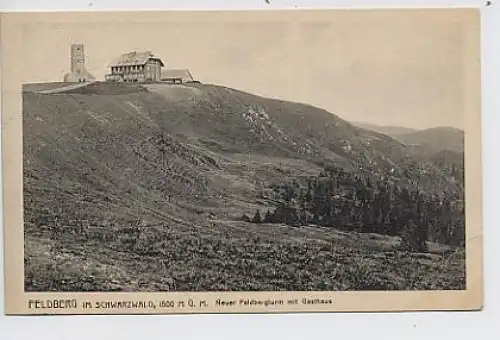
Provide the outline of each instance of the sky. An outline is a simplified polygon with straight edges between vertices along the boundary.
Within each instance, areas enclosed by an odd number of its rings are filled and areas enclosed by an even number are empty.
[[[52,81],[61,81],[65,73],[69,71],[69,51],[71,43],[82,43],[85,47],[87,69],[98,78],[103,79],[108,70],[106,64],[124,52],[149,50],[162,59],[168,68],[188,68],[196,79],[202,82],[222,85],[269,97],[306,103],[323,108],[348,120],[383,125],[423,128],[438,126],[451,126],[463,129],[465,73],[467,66],[464,56],[466,47],[465,32],[472,27],[470,17],[451,11],[357,11],[343,11],[320,15],[265,15],[257,13],[250,15],[227,14],[222,17],[208,14],[193,16],[171,14],[167,16],[132,16],[133,20],[108,15],[53,17],[40,15],[34,20],[27,20],[21,25],[23,50],[22,57],[26,65],[22,81],[26,83]]]

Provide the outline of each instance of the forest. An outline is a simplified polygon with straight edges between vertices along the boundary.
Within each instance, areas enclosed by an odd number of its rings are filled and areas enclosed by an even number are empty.
[[[367,233],[376,233],[401,237],[402,245],[406,250],[423,252],[427,251],[426,241],[430,241],[455,246],[465,246],[465,219],[463,195],[455,192],[422,190],[418,185],[402,185],[395,181],[386,181],[387,176],[365,176],[348,172],[329,165],[321,174],[300,180],[292,179],[270,187],[277,198],[277,208],[263,212],[257,210],[252,218],[245,215],[241,218],[256,223],[282,223],[295,226],[309,224]],[[450,172],[455,175],[457,170],[453,167]]]

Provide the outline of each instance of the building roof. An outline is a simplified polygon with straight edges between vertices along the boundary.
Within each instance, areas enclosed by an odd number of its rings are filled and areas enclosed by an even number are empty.
[[[159,60],[162,66],[165,66],[161,59],[153,55],[151,51],[147,51],[141,52],[134,51],[123,54],[119,57],[108,64],[108,67],[123,66],[131,66],[142,65],[146,64],[148,60],[152,59]]]
[[[175,79],[184,78],[188,78],[192,80],[194,80],[189,70],[187,69],[165,69],[167,70],[162,70],[161,74],[161,78],[164,79],[172,79],[177,78]]]

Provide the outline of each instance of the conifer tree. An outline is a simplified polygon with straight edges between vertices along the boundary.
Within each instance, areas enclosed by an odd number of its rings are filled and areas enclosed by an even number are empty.
[[[267,210],[266,214],[264,218],[264,222],[267,223],[272,223],[272,216],[270,210]]]
[[[246,222],[250,222],[250,218],[244,213],[241,217],[241,220]]]
[[[262,219],[260,213],[261,212],[257,209],[255,214],[252,220],[253,223],[262,223]]]

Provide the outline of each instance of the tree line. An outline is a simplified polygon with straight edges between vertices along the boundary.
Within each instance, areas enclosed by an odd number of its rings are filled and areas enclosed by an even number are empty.
[[[460,194],[442,191],[433,193],[425,192],[416,186],[403,185],[388,180],[355,174],[333,167],[328,167],[318,176],[308,177],[300,182],[294,179],[287,182],[272,186],[272,190],[279,197],[277,207],[266,212],[257,211],[252,219],[243,215],[243,219],[257,223],[283,223],[291,225],[303,225],[309,223],[326,227],[334,227],[368,233],[377,233],[401,237],[405,246],[411,250],[426,251],[426,240],[453,245],[465,245],[465,219],[463,199]]]

